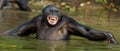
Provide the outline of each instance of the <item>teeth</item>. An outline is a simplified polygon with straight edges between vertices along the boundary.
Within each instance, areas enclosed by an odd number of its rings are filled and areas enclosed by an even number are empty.
[[[50,18],[53,19],[57,19],[55,18]]]

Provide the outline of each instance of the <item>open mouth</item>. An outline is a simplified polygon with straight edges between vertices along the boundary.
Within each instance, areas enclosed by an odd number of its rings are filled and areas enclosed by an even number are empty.
[[[58,18],[59,17],[50,15],[48,16],[47,17],[48,22],[50,25],[54,25],[57,24],[58,20]]]

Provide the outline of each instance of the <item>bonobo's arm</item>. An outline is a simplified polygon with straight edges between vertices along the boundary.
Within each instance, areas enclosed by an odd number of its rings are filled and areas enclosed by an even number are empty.
[[[38,16],[29,21],[20,25],[15,28],[13,28],[13,29],[6,32],[3,34],[6,34],[18,36],[27,36],[32,33],[36,33],[37,29],[36,31],[37,27],[37,25],[36,24],[38,20],[40,17],[41,16]]]
[[[27,11],[31,11],[31,9],[28,5],[29,0],[15,0],[17,5],[19,6],[20,10]]]
[[[87,35],[91,34],[87,31],[91,29],[90,28],[81,24],[80,24],[73,19],[69,17],[66,17],[67,21],[68,21],[67,26],[68,24],[68,32],[71,34],[78,36],[85,37],[87,38],[88,37]],[[86,37],[86,36],[87,36],[87,37]]]
[[[86,38],[90,40],[99,41],[108,40],[110,42],[108,43],[117,44],[117,42],[113,35],[110,33],[105,32],[97,30],[94,29],[84,25],[80,24],[73,19],[69,17],[67,18],[68,22],[68,25],[67,23],[68,27],[68,32],[74,35],[79,36]]]

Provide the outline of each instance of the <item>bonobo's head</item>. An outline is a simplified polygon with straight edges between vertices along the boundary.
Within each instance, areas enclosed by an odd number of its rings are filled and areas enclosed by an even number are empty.
[[[58,8],[52,5],[50,5],[46,6],[42,11],[42,15],[43,13],[44,17],[50,25],[56,25],[59,20],[60,20],[61,16],[61,14]]]

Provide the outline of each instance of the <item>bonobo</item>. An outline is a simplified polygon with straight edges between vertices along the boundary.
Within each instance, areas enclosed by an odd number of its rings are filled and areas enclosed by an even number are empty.
[[[1,0],[1,3],[0,10],[2,10],[4,6],[5,6],[9,3],[15,3],[19,6],[20,10],[25,11],[31,11],[30,7],[28,5],[28,1],[30,0]]]
[[[86,38],[90,40],[99,41],[107,40],[108,42],[112,44],[116,44],[118,43],[115,38],[111,33],[103,31],[97,30],[81,24],[75,21],[75,20],[68,16],[61,14],[60,10],[56,7],[52,5],[50,5],[46,6],[42,11],[42,14],[39,15],[35,17],[31,20],[25,23],[24,23],[17,27],[12,29],[12,30],[6,32],[6,34],[17,36],[27,36],[31,34],[36,34],[36,38],[38,39],[45,40],[66,40],[70,39],[70,36],[73,35],[74,35]]]

